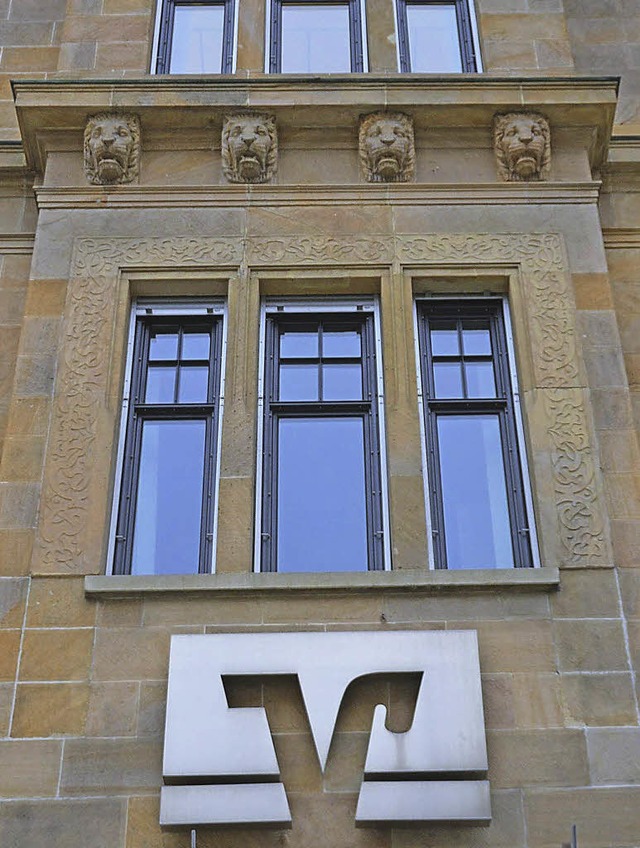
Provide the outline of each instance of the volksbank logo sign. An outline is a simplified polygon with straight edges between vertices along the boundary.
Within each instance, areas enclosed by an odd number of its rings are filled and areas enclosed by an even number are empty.
[[[386,708],[379,704],[374,711],[364,773],[356,810],[356,824],[363,825],[445,821],[477,823],[490,820],[489,785],[486,779],[487,762],[476,633],[472,631],[376,632],[185,635],[172,637],[168,692],[160,818],[163,825],[239,824],[290,827],[291,815],[264,708],[228,708],[222,678],[241,676],[297,675],[320,766],[324,772],[343,694],[352,681],[372,674],[409,672],[422,674],[412,726],[406,733],[393,733],[385,727]]]

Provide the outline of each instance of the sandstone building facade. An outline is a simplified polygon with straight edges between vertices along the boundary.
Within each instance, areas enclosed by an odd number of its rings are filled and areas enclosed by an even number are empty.
[[[153,0],[0,0],[0,845],[9,848],[187,848],[191,826],[160,826],[160,790],[172,781],[162,761],[171,637],[250,634],[256,647],[281,634],[350,634],[362,645],[375,634],[477,632],[489,771],[466,776],[490,785],[491,815],[471,823],[431,812],[408,828],[389,821],[355,824],[375,705],[386,706],[390,731],[410,729],[421,680],[416,672],[370,674],[347,687],[322,770],[298,682],[290,669],[266,676],[239,672],[225,681],[230,711],[264,707],[291,813],[290,828],[242,821],[235,829],[193,821],[198,847],[391,848],[470,846],[549,848],[569,841],[575,823],[581,848],[640,846],[640,64],[640,4],[635,0],[468,0],[445,3],[381,0],[331,4],[260,0],[212,3]],[[202,703],[202,739],[211,717]]]

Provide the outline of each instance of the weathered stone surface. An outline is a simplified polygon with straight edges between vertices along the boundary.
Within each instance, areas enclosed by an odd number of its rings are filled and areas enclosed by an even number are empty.
[[[556,786],[560,785],[581,786],[589,782],[589,769],[585,737],[582,731],[544,729],[533,731],[491,730],[487,735],[489,765],[489,777],[493,788],[513,788],[535,785]]]
[[[0,843],[7,846],[28,846],[32,848],[85,848],[89,844],[94,848],[112,848],[121,844],[124,837],[126,802],[121,799],[99,799],[77,800],[62,799],[53,801],[18,801],[4,805],[3,813],[0,817]]]
[[[14,716],[11,731],[12,737],[42,737],[66,735],[81,735],[85,732],[89,697],[89,688],[87,684],[67,683],[43,684],[19,684],[17,690]]]
[[[566,671],[604,671],[626,670],[628,666],[624,637],[621,621],[592,620],[559,620],[554,623],[554,632],[560,669]]]
[[[633,846],[637,843],[638,825],[637,813],[640,802],[640,787],[607,788],[603,787],[566,790],[526,790],[524,801],[529,844],[535,848],[551,848],[566,840],[572,824],[576,823],[582,844],[590,848],[611,842],[611,832],[615,831],[615,845],[620,846]]]
[[[151,739],[125,739],[87,739],[69,740],[65,745],[61,777],[61,793],[68,795],[123,794],[157,790],[161,784],[161,742]]]
[[[560,675],[563,696],[567,715],[567,725],[581,726],[585,725],[596,726],[633,725],[637,720],[637,713],[633,687],[633,679],[630,673],[610,673],[573,674]]]
[[[0,744],[0,795],[5,798],[51,796],[56,795],[62,749],[62,743],[55,741],[26,741],[2,740]],[[2,824],[6,812],[0,818],[0,835],[2,835]],[[20,844],[3,839],[2,844]]]
[[[28,630],[25,635],[20,665],[20,678],[24,681],[82,680],[88,678],[90,668],[94,636],[93,628],[84,629],[56,629]]]
[[[595,784],[621,784],[640,783],[640,728],[629,728],[609,729],[589,729],[586,734],[591,782]]]
[[[63,627],[71,625],[75,627],[92,627],[95,621],[96,609],[95,603],[85,599],[83,582],[82,578],[61,579],[37,578],[32,581],[29,599],[29,607],[27,615],[27,626],[32,628]]]

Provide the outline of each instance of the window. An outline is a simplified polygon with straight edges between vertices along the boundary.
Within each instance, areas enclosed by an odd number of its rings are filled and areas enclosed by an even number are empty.
[[[188,74],[193,73],[231,73],[233,69],[234,5],[232,0],[213,2],[206,0],[164,0],[161,11],[156,73]]]
[[[114,547],[114,574],[169,574],[207,572],[212,567],[216,492],[215,478],[221,414],[222,306],[161,307],[139,303],[135,311],[131,372],[125,393],[123,418],[126,424]]]
[[[382,400],[378,377],[378,341],[376,337],[376,306],[359,304],[351,307],[307,309],[293,305],[287,307],[266,305],[265,313],[264,352],[262,452],[263,456],[259,553],[262,571],[342,571],[382,569],[388,559],[383,491],[380,408]]]
[[[503,300],[489,298],[484,300],[426,300],[418,303],[418,322],[431,526],[436,567],[454,569],[532,566],[532,546],[518,445],[515,403],[517,397],[509,369]]]
[[[432,2],[428,0],[397,0],[400,65],[401,72],[444,73],[475,72],[477,68],[470,11],[467,0],[450,0],[446,2]]]
[[[271,0],[269,72],[298,73],[327,73],[356,72],[364,70],[362,23],[360,0],[345,0],[341,2],[320,2],[316,0]]]

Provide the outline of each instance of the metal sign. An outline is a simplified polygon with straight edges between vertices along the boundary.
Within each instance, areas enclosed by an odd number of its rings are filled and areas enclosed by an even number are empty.
[[[479,824],[490,821],[489,783],[486,779],[487,761],[476,632],[472,631],[405,631],[397,632],[267,633],[172,636],[169,676],[160,816],[161,825],[183,826],[240,824],[290,827],[291,816],[264,708],[228,708],[222,677],[245,676],[297,675],[320,767],[324,772],[341,701],[350,682],[372,674],[410,672],[422,674],[412,726],[406,733],[393,733],[385,728],[386,707],[375,706],[364,774],[356,811],[356,825],[372,825],[445,821]]]

